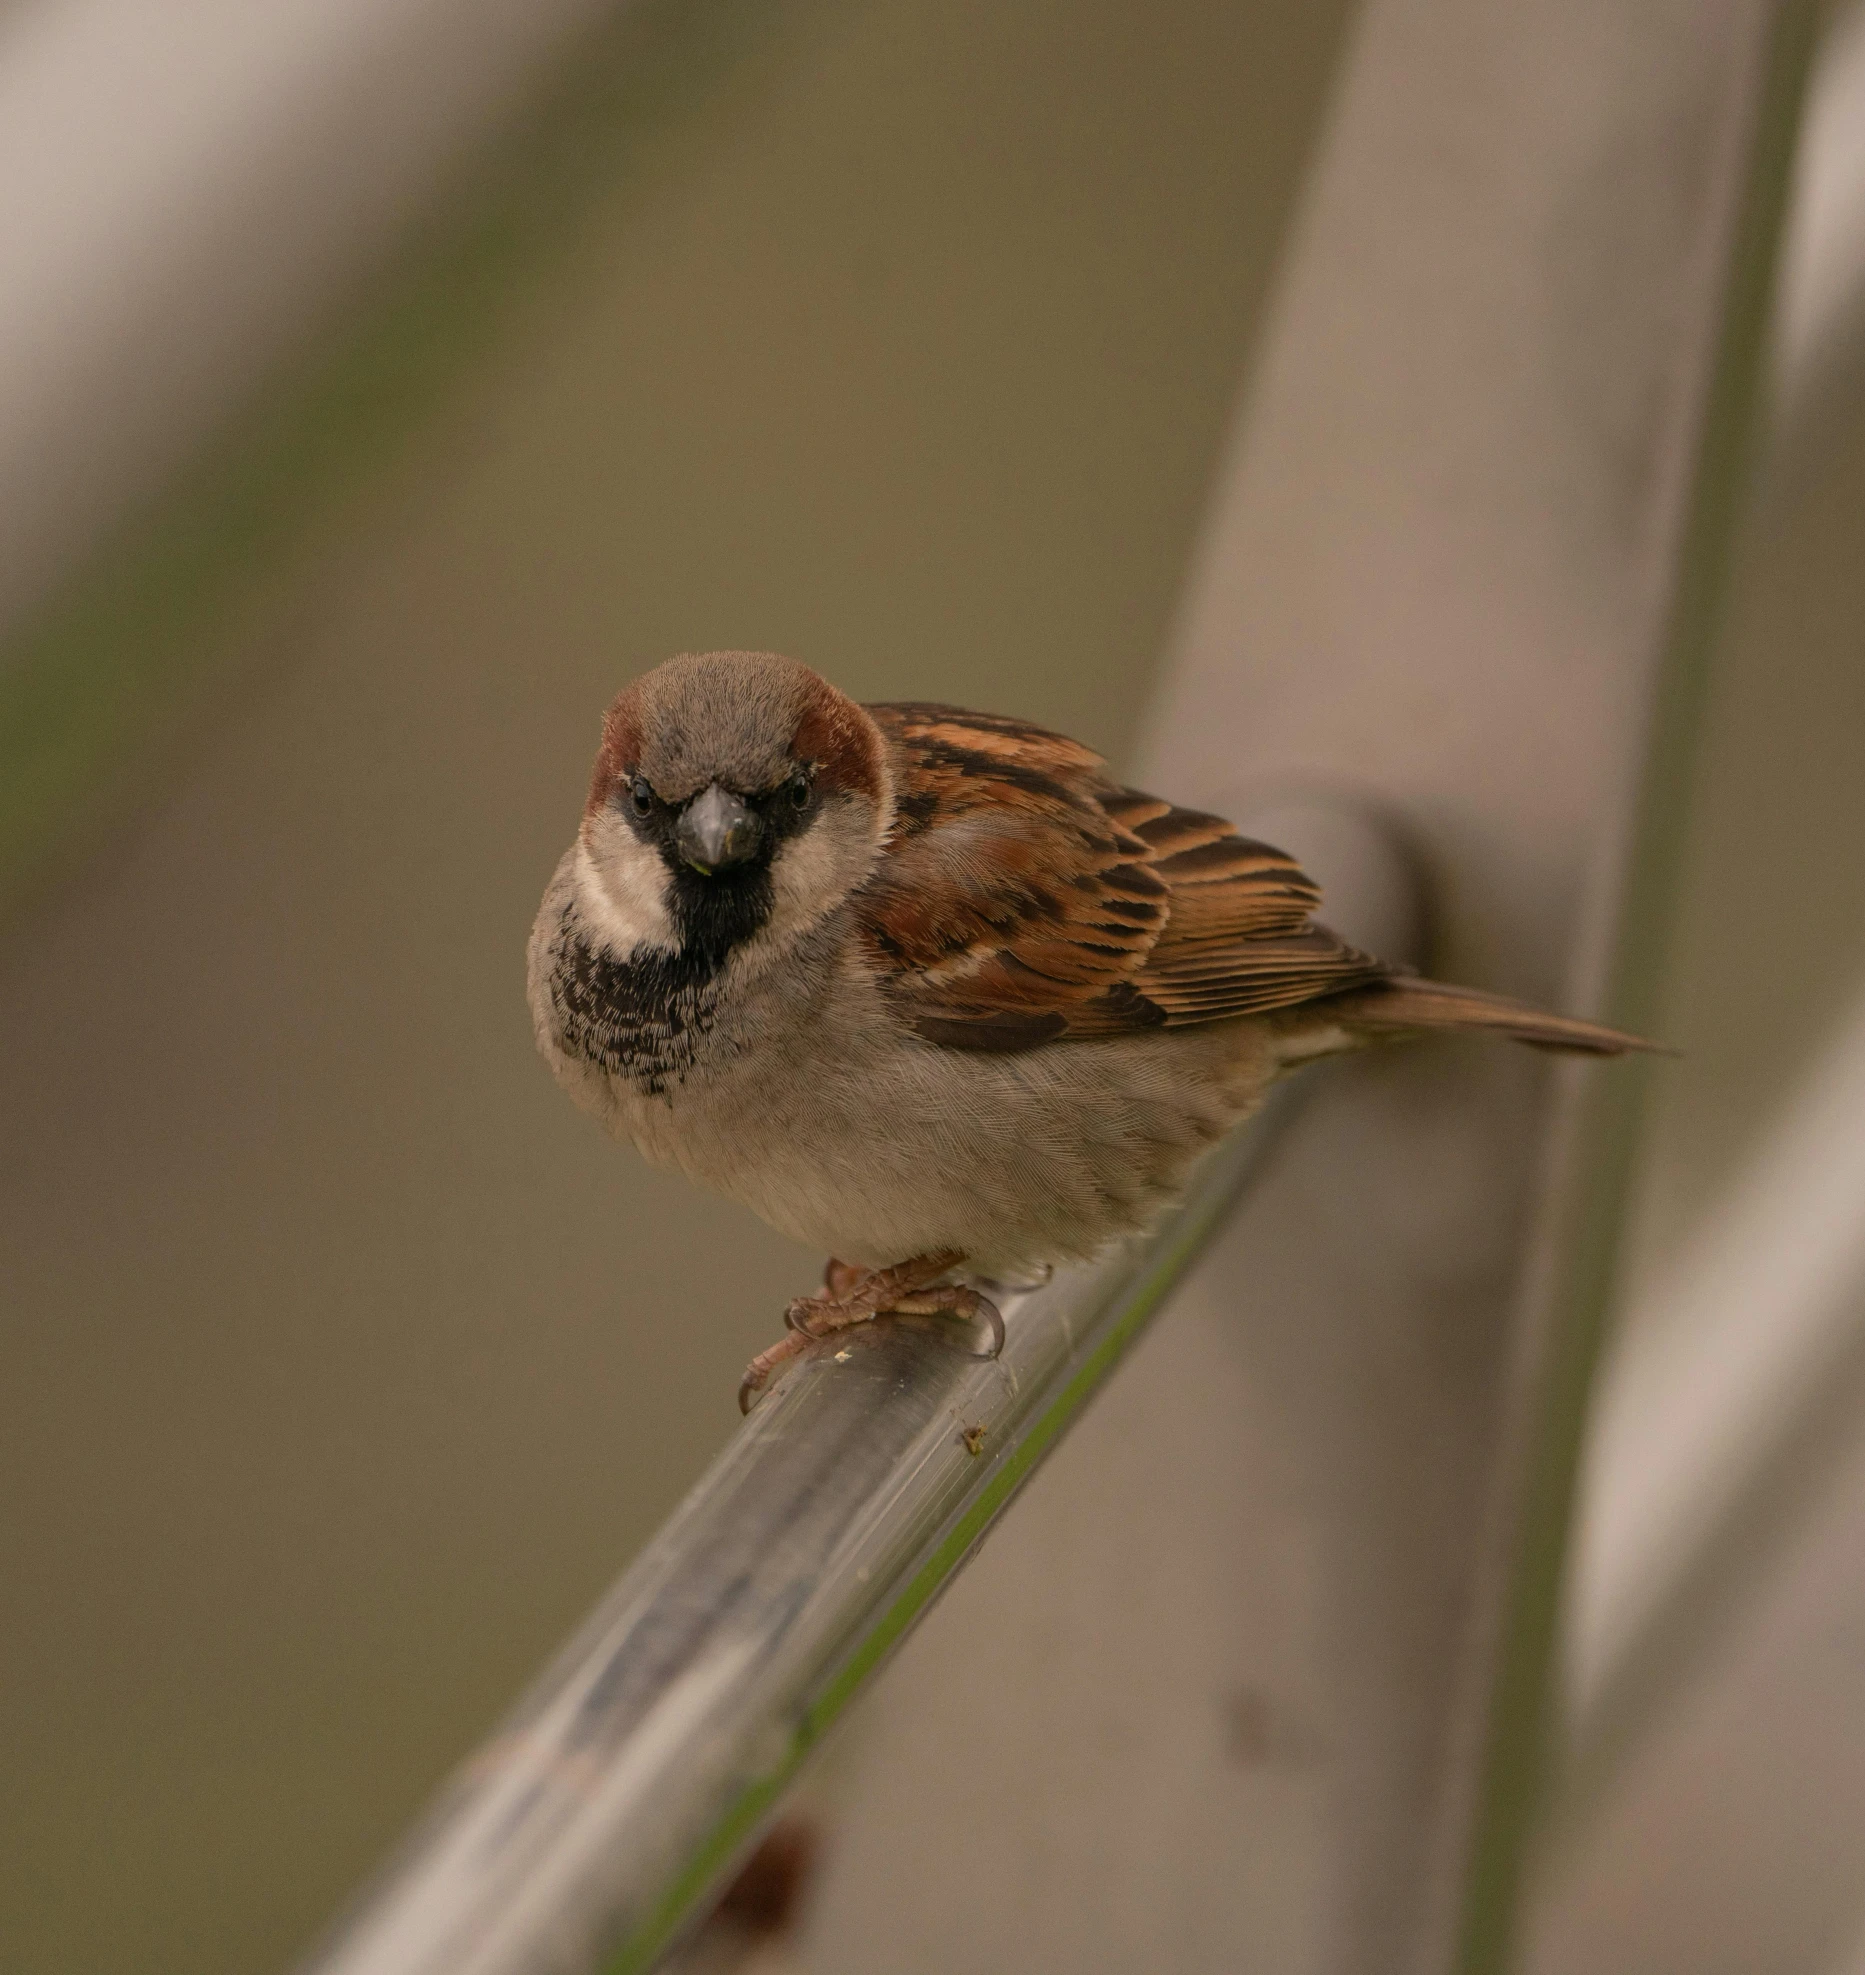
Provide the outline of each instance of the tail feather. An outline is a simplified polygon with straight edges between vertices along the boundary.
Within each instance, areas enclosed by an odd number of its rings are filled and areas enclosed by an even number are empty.
[[[1603,1025],[1547,1013],[1503,996],[1408,975],[1399,975],[1329,998],[1324,1004],[1355,1031],[1374,1033],[1450,1028],[1489,1030],[1542,1049],[1612,1056],[1630,1052],[1661,1052],[1662,1046]]]

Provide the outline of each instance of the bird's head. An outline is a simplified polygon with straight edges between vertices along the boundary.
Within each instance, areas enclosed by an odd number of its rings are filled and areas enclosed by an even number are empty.
[[[642,947],[688,954],[711,970],[753,941],[774,954],[824,919],[867,875],[893,818],[893,797],[883,736],[866,712],[809,668],[772,653],[720,652],[677,656],[633,682],[608,708],[577,849],[576,885],[587,919],[618,957]]]

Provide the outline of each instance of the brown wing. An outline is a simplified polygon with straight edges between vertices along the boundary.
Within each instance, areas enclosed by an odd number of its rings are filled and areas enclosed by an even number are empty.
[[[1014,720],[929,704],[870,706],[889,743],[899,814],[886,857],[854,902],[861,931],[897,1005],[921,1036],[950,1046],[1002,1050],[1260,1012],[1382,978],[1391,971],[1310,921],[1320,892],[1285,854],[1239,836],[1228,824],[1111,783],[1101,758],[1072,740]]]

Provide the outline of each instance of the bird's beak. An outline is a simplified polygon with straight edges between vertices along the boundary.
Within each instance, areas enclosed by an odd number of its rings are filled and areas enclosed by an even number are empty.
[[[714,782],[687,803],[681,814],[676,832],[676,844],[682,860],[705,876],[745,863],[759,851],[764,833],[762,822],[739,797]]]

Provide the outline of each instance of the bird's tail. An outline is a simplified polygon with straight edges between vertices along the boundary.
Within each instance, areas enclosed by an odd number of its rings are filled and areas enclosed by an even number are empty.
[[[1547,1013],[1499,995],[1407,975],[1399,975],[1328,998],[1323,1005],[1351,1030],[1369,1035],[1448,1028],[1486,1030],[1543,1049],[1613,1056],[1629,1052],[1661,1051],[1662,1046],[1599,1024]]]

